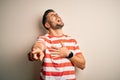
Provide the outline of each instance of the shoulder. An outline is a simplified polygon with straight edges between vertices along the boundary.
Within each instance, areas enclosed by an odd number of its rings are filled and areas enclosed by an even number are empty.
[[[49,40],[49,35],[47,34],[43,35],[39,35],[37,38],[37,41],[41,41],[40,40],[44,41]]]
[[[48,34],[41,35],[41,33],[37,38],[37,39],[41,38],[45,38],[48,37]]]

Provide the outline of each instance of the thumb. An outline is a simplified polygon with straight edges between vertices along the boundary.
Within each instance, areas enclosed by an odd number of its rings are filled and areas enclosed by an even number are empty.
[[[39,60],[42,61],[44,57],[44,54],[41,50]]]
[[[33,59],[38,60],[38,58],[37,54],[34,54],[33,57]]]

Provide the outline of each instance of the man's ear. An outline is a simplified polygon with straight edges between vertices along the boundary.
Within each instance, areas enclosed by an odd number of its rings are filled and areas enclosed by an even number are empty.
[[[45,24],[45,27],[49,29],[50,27],[50,25],[47,21]]]

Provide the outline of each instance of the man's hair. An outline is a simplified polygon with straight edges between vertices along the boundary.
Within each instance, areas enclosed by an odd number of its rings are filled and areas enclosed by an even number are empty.
[[[53,12],[55,11],[53,9],[49,9],[47,10],[46,10],[43,16],[42,21],[43,26],[47,29],[45,26],[46,20],[47,22],[47,17],[48,13]]]

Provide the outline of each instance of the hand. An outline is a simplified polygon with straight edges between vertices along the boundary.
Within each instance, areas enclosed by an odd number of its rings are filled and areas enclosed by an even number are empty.
[[[42,50],[38,48],[37,49],[33,49],[33,51],[31,53],[33,54],[33,58],[34,60],[38,60],[42,61],[44,57],[44,54]]]
[[[50,54],[56,55],[56,54],[58,55],[53,58],[64,58],[68,56],[70,52],[70,50],[68,50],[68,48],[64,46],[64,45],[61,41],[61,46],[63,46],[59,48],[54,46],[50,47],[53,48],[51,49],[55,51]]]

